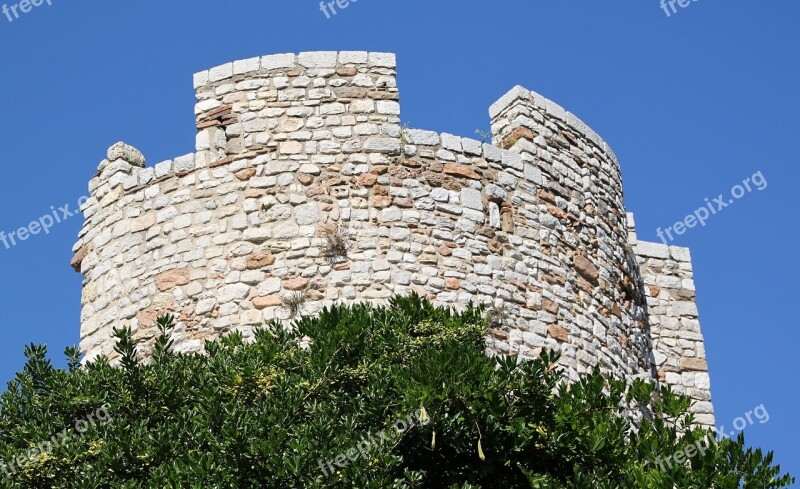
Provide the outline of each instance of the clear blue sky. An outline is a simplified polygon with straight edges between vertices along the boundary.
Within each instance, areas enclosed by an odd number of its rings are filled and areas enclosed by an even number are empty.
[[[0,101],[3,105],[0,138],[0,230],[10,232],[69,202],[73,209],[109,145],[121,139],[139,148],[151,164],[193,151],[194,144],[192,73],[229,61],[263,54],[317,50],[364,50],[397,52],[403,119],[415,127],[472,136],[476,129],[488,130],[488,105],[517,83],[535,90],[577,114],[611,144],[622,163],[628,209],[636,213],[640,238],[656,241],[656,228],[668,226],[760,170],[769,186],[753,191],[708,221],[706,227],[690,229],[674,242],[692,248],[702,326],[706,341],[718,423],[729,426],[735,418],[764,403],[770,422],[747,427],[748,442],[777,450],[778,461],[800,477],[798,402],[799,353],[797,284],[798,164],[797,148],[800,75],[800,4],[794,0],[698,0],[668,17],[655,0],[617,2],[520,0],[486,1],[361,0],[327,20],[316,1],[196,0],[189,2],[52,0],[11,22],[0,15]],[[0,324],[0,380],[10,379],[23,364],[22,348],[29,342],[46,343],[58,364],[63,365],[63,347],[79,342],[80,278],[68,265],[82,218],[77,216],[8,250],[0,243]]]

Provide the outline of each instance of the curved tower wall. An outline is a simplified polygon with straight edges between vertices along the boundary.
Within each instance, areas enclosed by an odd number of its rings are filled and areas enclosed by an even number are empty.
[[[233,330],[249,335],[266,320],[285,317],[290,296],[305,295],[302,313],[311,314],[339,301],[384,303],[391,295],[415,292],[439,304],[460,307],[471,301],[488,304],[496,313],[489,343],[492,352],[530,357],[543,347],[561,349],[563,364],[571,378],[597,365],[615,377],[661,379],[701,398],[709,392],[683,376],[690,349],[679,349],[652,328],[648,303],[657,304],[645,282],[664,272],[662,263],[641,262],[632,225],[624,209],[619,165],[611,149],[588,126],[553,102],[517,86],[491,107],[493,144],[401,126],[394,54],[357,52],[314,52],[266,56],[226,64],[195,75],[197,136],[196,152],[147,168],[139,151],[121,143],[112,147],[90,183],[91,199],[84,207],[86,222],[75,248],[74,266],[85,275],[80,345],[88,360],[102,354],[114,356],[111,328],[128,324],[147,346],[155,335],[154,318],[170,312],[180,317],[176,347],[183,351],[201,351],[204,341]],[[332,259],[325,254],[331,235],[347,240],[350,248]],[[666,317],[677,312],[661,306]]]

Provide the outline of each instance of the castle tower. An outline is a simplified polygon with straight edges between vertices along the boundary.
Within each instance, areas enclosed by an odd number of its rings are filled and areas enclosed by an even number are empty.
[[[619,163],[609,146],[580,119],[536,93],[516,86],[490,108],[493,144],[401,126],[394,54],[357,52],[314,52],[268,56],[232,62],[195,75],[196,152],[147,168],[140,152],[122,143],[113,146],[90,183],[91,198],[83,208],[86,221],[75,248],[74,266],[84,275],[81,347],[88,360],[102,354],[113,356],[112,327],[128,324],[146,345],[156,334],[154,319],[164,312],[178,315],[177,349],[200,352],[204,341],[235,330],[248,336],[267,320],[286,317],[289,297],[303,296],[302,312],[310,315],[335,302],[385,302],[390,296],[416,292],[440,305],[462,307],[469,302],[488,304],[493,314],[490,351],[529,358],[545,347],[562,351],[562,363],[571,379],[597,365],[611,376],[659,381],[693,397],[700,424],[714,425],[703,339],[698,323],[689,250],[637,241],[632,216],[625,211]],[[338,247],[340,237],[351,246]]]

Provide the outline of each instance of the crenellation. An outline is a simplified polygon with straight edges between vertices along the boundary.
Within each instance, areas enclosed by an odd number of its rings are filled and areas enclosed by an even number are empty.
[[[179,316],[176,347],[181,351],[202,351],[202,341],[236,330],[251,338],[254,328],[274,318],[286,319],[288,295],[306,291],[305,315],[340,301],[383,303],[393,295],[415,292],[439,304],[461,307],[471,301],[505,313],[505,319],[491,325],[488,350],[528,359],[544,348],[560,349],[567,377],[573,379],[597,365],[613,376],[665,382],[695,398],[701,422],[714,421],[688,251],[637,242],[632,216],[625,212],[619,166],[609,147],[580,119],[536,93],[517,86],[489,108],[494,145],[450,134],[401,127],[394,54],[358,52],[315,52],[264,56],[229,63],[195,74],[197,139],[195,152],[146,168],[134,148],[118,146],[90,185],[92,197],[84,210],[86,221],[75,248],[84,278],[81,347],[88,360],[104,354],[114,358],[111,327],[128,324],[149,349],[155,335],[154,318],[168,312]],[[350,247],[334,260],[325,253],[330,232],[341,232]]]

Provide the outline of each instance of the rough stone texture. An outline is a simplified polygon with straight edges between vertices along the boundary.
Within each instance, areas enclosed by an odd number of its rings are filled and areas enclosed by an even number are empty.
[[[118,142],[109,148],[107,152],[107,160],[113,162],[120,159],[128,162],[133,165],[140,167],[145,167],[145,159],[141,152],[134,148],[122,142]]]
[[[672,386],[677,393],[689,395],[694,401],[693,410],[699,424],[714,426],[714,415],[710,392],[710,382],[704,344],[696,307],[692,265],[688,249],[660,244],[636,242],[637,257],[640,264],[648,305],[648,316],[653,346],[654,361],[660,381]]]
[[[401,128],[394,55],[385,53],[321,52],[275,55],[229,63],[195,75],[196,152],[146,169],[135,151],[115,146],[89,185],[92,197],[83,208],[86,221],[74,249],[79,254],[74,263],[84,275],[81,346],[88,360],[102,354],[114,358],[112,327],[129,324],[146,345],[152,345],[155,317],[168,311],[179,316],[176,347],[184,352],[202,349],[202,341],[236,330],[248,337],[267,320],[287,317],[283,299],[304,290],[308,300],[303,310],[308,315],[340,301],[383,303],[393,295],[416,292],[441,305],[462,307],[471,301],[504,311],[507,319],[491,329],[489,352],[529,359],[545,347],[560,350],[566,374],[572,379],[598,365],[611,376],[664,382],[696,398],[701,423],[713,425],[710,389],[694,297],[690,259],[684,250],[637,242],[631,217],[625,213],[619,164],[609,146],[575,116],[536,93],[517,86],[490,107],[494,146],[458,136]],[[332,260],[325,254],[329,232],[340,228],[350,245],[345,256]]]

